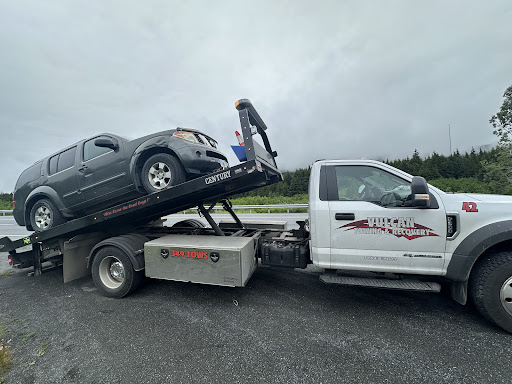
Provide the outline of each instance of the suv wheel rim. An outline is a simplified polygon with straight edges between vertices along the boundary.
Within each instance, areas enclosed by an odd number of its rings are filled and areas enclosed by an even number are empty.
[[[160,190],[165,188],[170,185],[171,179],[171,172],[169,167],[165,163],[159,162],[152,165],[149,170],[148,174],[148,178],[149,182],[153,188]]]
[[[34,218],[36,226],[40,229],[47,229],[51,223],[52,217],[52,211],[45,206],[41,206],[36,210]]]
[[[124,266],[120,260],[113,256],[107,256],[100,262],[99,269],[99,276],[102,283],[107,287],[111,289],[115,289],[120,287],[123,282],[125,277],[125,273]]]
[[[512,277],[511,277],[505,281],[502,287],[500,292],[500,296],[501,302],[506,311],[511,315],[512,315]]]

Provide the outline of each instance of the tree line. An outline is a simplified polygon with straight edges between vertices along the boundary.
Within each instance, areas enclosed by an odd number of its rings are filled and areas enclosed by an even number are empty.
[[[501,193],[499,186],[486,180],[486,172],[484,164],[495,162],[500,150],[496,147],[488,151],[473,149],[469,152],[462,154],[457,150],[452,155],[446,156],[435,152],[423,159],[416,149],[411,156],[404,159],[390,160],[383,160],[387,164],[411,174],[425,177],[429,183],[447,192]],[[282,196],[290,198],[297,195],[308,195],[308,184],[311,167],[306,168],[300,168],[294,171],[283,171],[284,182],[275,184],[244,193],[240,196]]]
[[[486,164],[496,164],[501,153],[501,148],[497,147],[487,151],[481,150],[477,151],[473,149],[469,152],[462,154],[457,150],[450,156],[434,153],[423,158],[416,149],[411,156],[404,159],[386,160],[384,162],[407,173],[425,177],[429,183],[447,192],[462,192],[485,193],[512,194],[511,186],[501,184],[500,179],[492,180],[486,168]],[[290,204],[307,202],[308,185],[311,167],[283,172],[284,181],[235,196],[239,204],[273,204],[286,203]],[[7,193],[0,193],[0,209],[12,209],[12,195]]]

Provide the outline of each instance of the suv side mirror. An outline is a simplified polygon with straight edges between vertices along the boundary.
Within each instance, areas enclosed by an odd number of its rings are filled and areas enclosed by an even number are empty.
[[[109,139],[103,138],[99,139],[96,139],[94,142],[95,146],[100,147],[108,148],[114,150],[114,151],[118,149],[119,147],[118,143],[116,142],[113,141],[115,140],[108,138]]]
[[[412,206],[417,207],[430,208],[430,198],[427,181],[422,177],[418,176],[414,176],[412,180],[411,186],[412,202]]]

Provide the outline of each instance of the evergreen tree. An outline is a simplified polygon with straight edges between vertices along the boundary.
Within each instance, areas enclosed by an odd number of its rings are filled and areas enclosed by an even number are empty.
[[[512,193],[511,180],[512,182],[512,140],[511,136],[512,132],[512,86],[508,87],[503,96],[504,99],[499,111],[491,117],[490,122],[494,128],[493,132],[499,139],[499,144],[494,159],[484,160],[482,164],[485,171],[485,179],[490,185],[495,193],[504,193],[508,194]]]

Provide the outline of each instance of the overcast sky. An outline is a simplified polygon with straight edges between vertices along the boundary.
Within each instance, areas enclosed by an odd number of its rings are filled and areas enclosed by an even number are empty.
[[[176,1],[164,0],[126,1],[44,1],[0,0],[0,191],[11,192],[20,173],[36,161],[72,143],[104,131],[134,137],[180,126],[197,128],[216,138],[232,163],[236,162],[228,145],[236,143],[234,131],[240,128],[234,102],[240,98],[250,98],[269,128],[268,133],[281,169],[304,167],[321,158],[398,158],[413,154],[415,147],[423,157],[434,152],[449,154],[448,124],[451,124],[452,147],[467,150],[496,142],[488,120],[500,107],[504,90],[512,83],[512,1],[496,1],[340,1]]]

